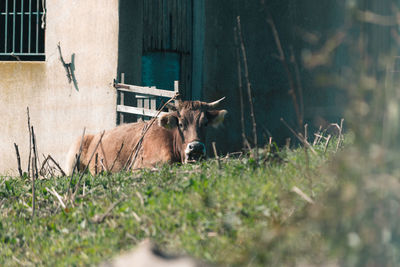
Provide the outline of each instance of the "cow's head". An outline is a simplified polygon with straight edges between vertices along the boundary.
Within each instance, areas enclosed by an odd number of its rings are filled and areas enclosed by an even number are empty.
[[[209,126],[217,127],[222,123],[227,112],[226,110],[216,110],[216,108],[221,101],[225,99],[225,97],[211,103],[196,101],[186,101],[180,102],[175,106],[169,106],[173,111],[160,117],[159,120],[159,125],[174,131],[175,141],[175,148],[179,154],[183,163],[184,162],[197,161],[206,154],[206,148],[204,143],[205,139],[206,129]]]

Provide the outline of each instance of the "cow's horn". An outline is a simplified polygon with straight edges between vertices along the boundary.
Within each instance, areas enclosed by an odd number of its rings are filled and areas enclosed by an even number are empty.
[[[211,110],[211,108],[216,108],[219,104],[219,103],[223,101],[226,97],[224,97],[216,101],[209,103],[208,102],[208,106]]]

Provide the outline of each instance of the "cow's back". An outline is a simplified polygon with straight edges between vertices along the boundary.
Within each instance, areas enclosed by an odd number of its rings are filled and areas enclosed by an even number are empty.
[[[95,135],[88,150],[86,161],[82,164],[87,165],[91,155],[94,155],[90,162],[89,169],[92,174],[105,170],[117,172],[126,167],[128,159],[133,157],[135,153],[134,149],[141,137],[146,123],[142,122],[134,123],[124,124],[105,132],[100,145],[99,143],[102,134]],[[173,156],[173,143],[172,132],[154,123],[146,134],[134,165],[133,168],[151,167],[161,163],[174,161]],[[96,152],[92,153],[98,144]]]

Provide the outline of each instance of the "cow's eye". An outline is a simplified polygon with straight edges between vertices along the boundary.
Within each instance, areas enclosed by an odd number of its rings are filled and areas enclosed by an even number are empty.
[[[183,123],[181,122],[179,122],[179,126],[182,130],[183,128]]]

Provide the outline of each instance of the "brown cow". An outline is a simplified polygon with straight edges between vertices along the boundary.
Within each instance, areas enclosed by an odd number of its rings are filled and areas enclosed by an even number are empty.
[[[146,167],[153,167],[160,164],[177,162],[186,163],[190,161],[196,161],[205,156],[206,150],[204,143],[205,140],[206,128],[209,125],[216,127],[222,123],[227,112],[226,110],[216,110],[217,105],[225,98],[219,100],[211,103],[196,101],[179,101],[177,106],[172,107],[174,111],[163,115],[157,119],[158,123],[154,122],[145,135],[135,160],[131,167],[134,169]],[[124,124],[113,129],[105,132],[100,142],[102,134],[92,135],[85,135],[82,144],[82,150],[78,167],[80,171],[84,170],[89,163],[88,169],[92,174],[96,174],[103,170],[117,172],[127,167],[135,156],[135,148],[149,122],[138,122],[134,123]],[[68,175],[71,174],[76,163],[76,159],[80,150],[82,138],[78,138],[75,143],[71,146],[66,159],[67,164],[66,169]]]

